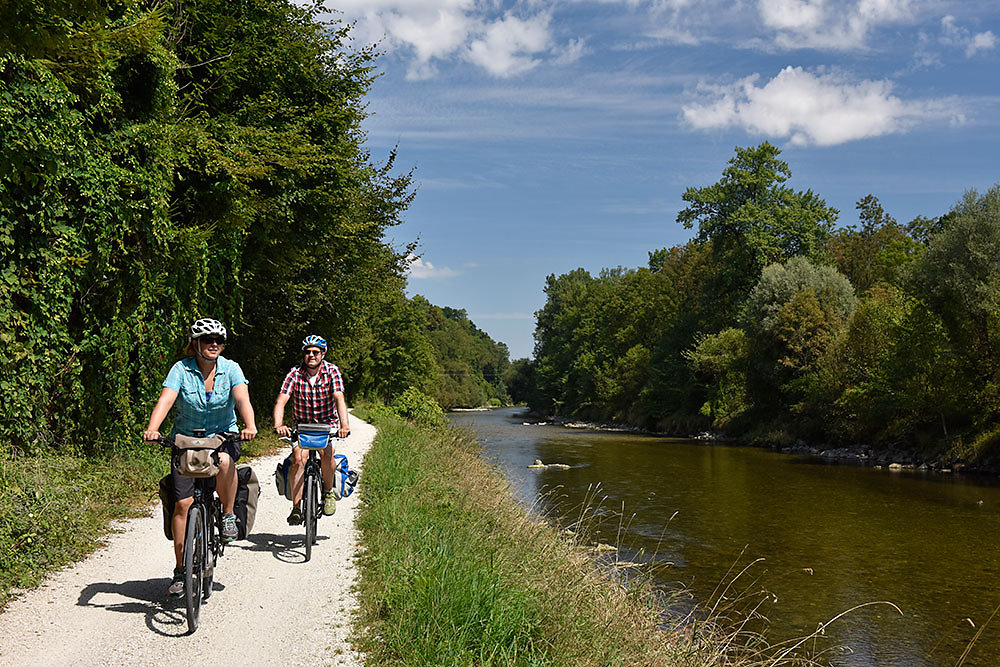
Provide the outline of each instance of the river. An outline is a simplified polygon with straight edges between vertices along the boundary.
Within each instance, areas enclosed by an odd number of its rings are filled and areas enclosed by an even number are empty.
[[[996,584],[1000,568],[1000,486],[995,479],[953,474],[881,470],[858,465],[830,465],[819,459],[752,448],[638,434],[574,429],[551,425],[525,425],[518,408],[487,411],[451,413],[453,423],[474,429],[488,456],[507,476],[519,500],[551,516],[575,514],[593,484],[601,484],[600,513],[625,513],[623,528],[612,515],[597,529],[599,541],[623,546],[618,558],[674,564],[653,569],[663,589],[686,586],[698,601],[707,600],[732,567],[763,558],[741,582],[753,576],[774,596],[762,610],[772,623],[766,635],[772,643],[809,633],[841,612],[862,603],[885,600],[898,605],[902,615],[886,605],[869,606],[850,613],[826,629],[827,641],[851,648],[849,652],[831,659],[840,665],[955,665],[978,628],[985,626],[965,665],[1000,665],[1000,616],[987,624],[1000,599]],[[527,469],[534,460],[569,464],[569,469]]]

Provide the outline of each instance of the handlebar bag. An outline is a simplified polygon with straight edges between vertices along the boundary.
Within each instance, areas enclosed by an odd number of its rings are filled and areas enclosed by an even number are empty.
[[[180,475],[188,477],[201,478],[215,477],[219,471],[217,449],[223,444],[223,440],[220,436],[204,437],[183,436],[179,434],[174,437],[175,457],[175,464]]]
[[[301,424],[297,425],[299,446],[308,449],[325,449],[329,442],[331,428],[329,424]]]

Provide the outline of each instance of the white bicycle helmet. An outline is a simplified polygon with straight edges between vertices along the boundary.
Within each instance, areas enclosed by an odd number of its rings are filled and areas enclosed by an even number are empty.
[[[221,337],[225,342],[227,339],[227,330],[219,321],[209,318],[202,318],[193,323],[190,328],[189,335],[189,340],[193,340],[206,335],[216,335]]]
[[[327,341],[323,338],[317,335],[308,335],[302,342],[302,348],[304,351],[306,347],[318,347],[325,351],[327,350]]]

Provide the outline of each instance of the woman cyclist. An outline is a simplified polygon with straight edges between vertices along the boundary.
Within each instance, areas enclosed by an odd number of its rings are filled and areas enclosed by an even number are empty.
[[[241,440],[252,440],[257,434],[254,412],[250,402],[247,381],[239,365],[220,355],[227,340],[227,330],[219,321],[204,317],[191,324],[183,359],[174,364],[163,383],[160,396],[152,412],[142,438],[147,441],[156,441],[160,436],[159,428],[174,404],[178,407],[171,434],[194,435],[195,429],[203,429],[207,435],[228,432],[240,432]],[[171,523],[174,544],[175,566],[167,594],[173,597],[184,596],[183,547],[188,510],[193,502],[194,479],[179,475],[172,463],[171,473],[176,496],[176,503]],[[222,538],[226,543],[237,538],[237,530],[234,505],[237,490],[236,463],[240,457],[240,446],[236,445],[219,449],[219,472],[214,482],[223,507]],[[238,409],[245,426],[243,430],[239,431],[235,413]]]

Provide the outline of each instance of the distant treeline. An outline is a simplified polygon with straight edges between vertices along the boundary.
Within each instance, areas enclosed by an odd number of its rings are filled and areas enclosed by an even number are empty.
[[[411,300],[412,306],[418,314],[423,325],[423,332],[433,349],[433,363],[424,380],[423,391],[435,398],[442,408],[493,406],[508,404],[510,400],[504,379],[509,367],[509,353],[505,344],[494,341],[469,319],[464,309],[437,307],[418,295]]]
[[[1000,185],[983,194],[970,191],[946,215],[898,223],[871,194],[857,202],[860,227],[833,228],[839,214],[812,191],[796,191],[785,185],[792,173],[777,148],[767,143],[737,150],[717,184],[687,189],[677,221],[698,231],[688,244],[649,252],[649,267],[605,269],[596,277],[581,269],[546,279],[547,302],[537,314],[535,360],[513,362],[510,386],[512,397],[548,414],[622,422],[684,434],[706,428],[756,441],[785,444],[796,439],[828,443],[920,446],[931,452],[967,457],[985,453],[1000,437]]]
[[[385,229],[399,223],[414,195],[410,175],[394,173],[394,152],[374,160],[364,146],[365,95],[376,75],[372,48],[350,49],[347,26],[317,21],[318,9],[286,0],[67,0],[56,3],[16,0],[0,7],[0,454],[71,448],[86,453],[134,445],[168,367],[179,357],[187,327],[195,317],[216,317],[231,329],[226,355],[239,361],[248,375],[257,412],[266,416],[282,374],[299,359],[299,341],[309,332],[329,337],[331,359],[343,368],[351,396],[389,400],[411,386],[435,391],[445,404],[479,403],[504,396],[497,379],[507,361],[505,348],[495,346],[458,311],[441,310],[404,294],[406,267],[413,247],[396,248],[384,239]]]

